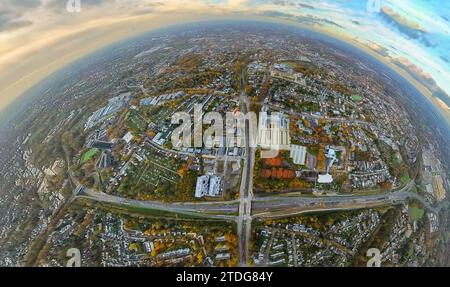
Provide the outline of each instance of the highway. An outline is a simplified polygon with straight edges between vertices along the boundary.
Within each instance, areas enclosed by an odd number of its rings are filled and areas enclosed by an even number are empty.
[[[262,197],[254,198],[250,192],[245,193],[243,197],[237,200],[227,201],[195,202],[174,202],[144,201],[125,198],[87,189],[81,186],[77,187],[74,192],[75,198],[84,198],[99,202],[114,204],[137,208],[151,209],[177,213],[194,215],[198,217],[203,217],[236,221],[244,226],[246,221],[250,223],[252,219],[258,218],[267,219],[282,217],[287,217],[301,213],[317,211],[349,210],[390,205],[402,204],[412,199],[419,201],[426,209],[432,212],[437,213],[449,205],[448,201],[443,202],[436,206],[432,206],[423,198],[419,194],[409,191],[412,185],[412,182],[400,190],[376,195],[344,195],[307,197],[297,196],[284,196]],[[247,192],[245,188],[240,191]],[[246,183],[251,184],[250,180]],[[247,228],[242,227],[244,231]]]
[[[253,202],[253,218],[262,218],[266,219],[273,218],[286,217],[308,212],[319,211],[347,210],[393,205],[404,203],[409,198],[411,198],[418,194],[407,192],[396,192],[394,193],[387,193],[383,195],[363,196],[341,196],[319,197],[279,197],[259,198]]]
[[[112,204],[130,208],[156,210],[180,214],[183,214],[195,217],[204,218],[217,219],[231,221],[235,220],[238,209],[238,201],[214,202],[200,202],[196,203],[192,202],[182,202],[170,203],[155,201],[146,201],[130,199],[112,195],[101,192],[94,191],[84,188],[79,191],[77,198],[84,198],[99,202]]]

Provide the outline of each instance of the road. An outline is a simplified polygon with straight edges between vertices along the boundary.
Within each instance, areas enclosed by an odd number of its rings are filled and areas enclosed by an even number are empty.
[[[249,118],[245,117],[245,143],[246,145],[243,171],[241,181],[239,204],[239,213],[237,221],[238,244],[239,264],[241,266],[247,266],[249,255],[249,245],[251,233],[252,211],[253,189],[253,169],[255,158],[255,148],[250,143],[250,125]],[[246,115],[249,110],[249,104],[248,97],[245,92],[245,81],[244,70],[242,70],[240,78],[240,101],[242,112]]]

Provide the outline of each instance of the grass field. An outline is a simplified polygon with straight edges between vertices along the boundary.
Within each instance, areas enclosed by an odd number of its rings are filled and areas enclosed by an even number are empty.
[[[410,219],[413,220],[418,220],[422,218],[424,216],[425,210],[422,209],[417,207],[410,207],[409,210]]]
[[[353,101],[358,102],[363,100],[362,96],[356,95],[352,95],[351,98]]]
[[[407,184],[410,180],[410,178],[408,174],[403,174],[405,175],[401,176],[400,180],[403,184]]]
[[[83,154],[81,158],[81,163],[83,164],[90,160],[97,154],[98,150],[95,148],[91,148],[93,149],[90,149]]]

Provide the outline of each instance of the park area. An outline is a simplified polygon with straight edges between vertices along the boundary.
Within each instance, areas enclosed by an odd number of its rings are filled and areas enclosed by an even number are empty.
[[[414,206],[410,206],[409,209],[409,214],[410,220],[412,220],[413,221],[422,219],[425,213],[425,210],[421,209],[420,207]]]

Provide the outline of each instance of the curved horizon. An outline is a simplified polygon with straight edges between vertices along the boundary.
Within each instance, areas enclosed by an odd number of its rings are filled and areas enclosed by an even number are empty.
[[[180,24],[211,20],[261,20],[292,25],[321,32],[357,47],[388,65],[414,85],[436,107],[450,124],[450,84],[447,79],[450,75],[450,61],[446,55],[450,46],[450,29],[448,23],[450,17],[444,8],[436,10],[436,1],[418,1],[414,3],[399,3],[389,0],[382,0],[378,11],[366,10],[366,0],[354,1],[336,1],[328,0],[318,3],[309,0],[297,1],[188,0],[184,3],[172,0],[163,3],[150,0],[135,2],[131,0],[127,5],[120,1],[98,0],[81,0],[81,13],[70,13],[66,10],[65,1],[50,1],[35,0],[20,4],[5,0],[5,4],[0,2],[0,9],[6,22],[0,25],[0,70],[0,113],[4,113],[8,106],[27,91],[51,74],[81,58],[116,42],[159,28]],[[21,16],[15,20],[9,16],[15,14]]]
[[[418,0],[411,4],[391,0],[141,0],[0,0],[0,211],[0,267],[121,267],[329,267],[422,267],[450,265],[450,238],[446,238],[448,225],[440,219],[450,217],[450,71],[450,3],[435,8],[436,0]]]
[[[352,47],[382,64],[394,73],[405,80],[432,105],[440,112],[446,122],[448,127],[450,127],[450,113],[434,102],[428,90],[419,82],[399,68],[365,47],[340,35],[324,30],[318,29],[314,27],[303,25],[287,20],[282,20],[265,17],[256,16],[251,19],[245,18],[241,16],[237,17],[221,17],[221,19],[215,19],[211,20],[206,16],[201,20],[185,21],[179,23],[164,25],[135,33],[107,43],[103,45],[61,64],[61,66],[45,75],[38,80],[21,93],[16,95],[13,100],[3,107],[0,104],[0,115],[8,113],[5,111],[8,107],[12,107],[15,103],[20,104],[21,99],[33,92],[33,89],[37,88],[46,81],[51,80],[51,76],[55,76],[74,65],[95,54],[123,43],[127,41],[143,37],[145,34],[157,32],[166,29],[175,29],[180,28],[184,25],[195,25],[204,23],[225,22],[241,21],[241,22],[274,24],[287,26],[303,30],[307,30],[335,40]]]

